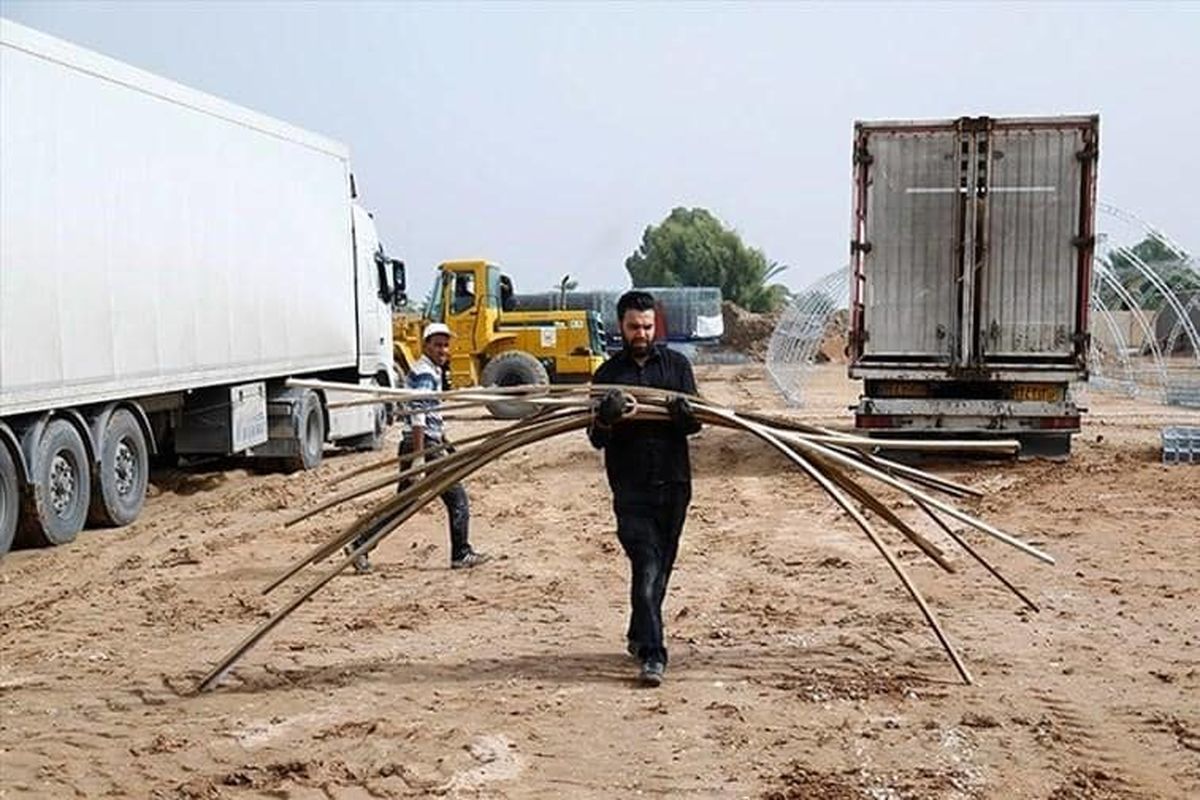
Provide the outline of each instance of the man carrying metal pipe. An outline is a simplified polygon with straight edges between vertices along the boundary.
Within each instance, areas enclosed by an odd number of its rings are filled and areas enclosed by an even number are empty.
[[[452,446],[425,455],[424,451],[445,443],[444,424],[436,399],[410,401],[405,432],[399,447],[401,473],[453,452]],[[406,377],[406,388],[423,392],[445,392],[445,367],[449,359],[451,331],[446,324],[434,322],[425,326],[423,333],[423,356],[413,364]],[[489,561],[489,555],[473,550],[469,542],[469,500],[461,483],[454,483],[440,496],[447,509],[451,549],[451,569],[470,568]],[[363,553],[354,559],[354,569],[359,573],[369,572],[371,567],[367,554]],[[367,530],[344,549],[347,554],[361,546],[374,531]],[[399,479],[398,491],[402,492],[413,484],[412,475]]]
[[[627,651],[641,661],[640,680],[651,687],[662,683],[668,658],[663,638],[662,608],[691,496],[691,471],[687,438],[701,429],[686,396],[697,394],[691,364],[683,355],[655,342],[655,299],[647,292],[633,290],[620,297],[617,308],[624,348],[603,364],[593,377],[593,385],[644,386],[682,393],[668,402],[669,420],[623,420],[630,399],[618,388],[612,388],[596,401],[588,434],[593,447],[605,449],[605,468],[612,491],[618,538],[631,564],[631,616],[627,633]]]

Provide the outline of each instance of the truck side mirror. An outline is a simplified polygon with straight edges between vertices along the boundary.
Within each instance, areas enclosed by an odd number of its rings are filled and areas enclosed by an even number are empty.
[[[408,305],[408,300],[406,293],[406,269],[403,261],[396,259],[390,259],[392,274],[392,303],[394,307],[398,308]]]
[[[388,261],[383,254],[382,249],[378,249],[374,254],[374,260],[377,270],[377,291],[379,299],[384,303],[392,305],[395,297],[392,287],[388,280],[386,269]]]

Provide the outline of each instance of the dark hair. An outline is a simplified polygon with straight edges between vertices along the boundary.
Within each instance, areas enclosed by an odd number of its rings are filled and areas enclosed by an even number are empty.
[[[624,293],[618,300],[617,307],[618,321],[623,321],[624,315],[627,310],[644,311],[650,311],[655,309],[655,301],[653,297],[650,293],[636,289]]]

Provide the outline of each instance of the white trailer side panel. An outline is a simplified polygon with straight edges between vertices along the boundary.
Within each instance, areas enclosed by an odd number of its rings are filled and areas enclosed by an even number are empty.
[[[342,146],[3,20],[0,24],[0,415],[357,364],[355,290],[347,154]]]

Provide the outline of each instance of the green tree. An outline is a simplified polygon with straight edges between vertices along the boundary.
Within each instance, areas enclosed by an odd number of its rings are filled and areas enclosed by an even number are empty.
[[[1118,280],[1128,291],[1143,309],[1156,310],[1166,301],[1161,293],[1136,265],[1135,259],[1149,268],[1178,295],[1185,295],[1196,288],[1196,278],[1190,257],[1186,256],[1182,258],[1169,248],[1158,238],[1148,235],[1139,242],[1126,250],[1113,250],[1107,255],[1106,262]],[[1109,309],[1126,309],[1127,303],[1107,285],[1102,285],[1102,298]]]
[[[716,286],[721,288],[723,297],[749,310],[757,312],[774,311],[786,301],[788,294],[786,287],[771,281],[787,267],[768,260],[760,250],[746,246],[735,231],[726,227],[705,208],[686,209],[681,207],[674,209],[659,225],[646,227],[639,248],[626,259],[625,265],[635,287],[652,286]]]

